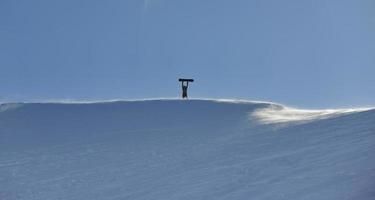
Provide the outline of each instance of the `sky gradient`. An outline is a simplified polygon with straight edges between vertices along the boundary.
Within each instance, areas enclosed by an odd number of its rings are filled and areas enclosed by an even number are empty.
[[[40,0],[29,1],[25,0],[0,0],[0,102],[21,101],[133,99],[167,97],[180,97],[180,87],[177,78],[192,78],[196,80],[189,89],[190,97],[227,98],[235,98],[272,101],[294,106],[309,108],[375,106],[375,0],[289,0],[285,1],[273,0],[115,0],[108,1],[90,0],[66,0],[62,1]]]

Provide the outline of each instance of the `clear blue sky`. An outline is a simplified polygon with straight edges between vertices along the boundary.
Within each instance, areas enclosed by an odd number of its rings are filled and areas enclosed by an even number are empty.
[[[180,76],[197,79],[189,89],[190,97],[237,98],[256,100],[268,100],[295,106],[315,108],[320,107],[343,107],[375,105],[375,0],[369,0],[207,0],[65,0],[61,1],[45,0],[0,0],[0,101],[30,101],[66,99],[85,100],[152,98],[161,97],[179,97],[180,88],[177,80]]]

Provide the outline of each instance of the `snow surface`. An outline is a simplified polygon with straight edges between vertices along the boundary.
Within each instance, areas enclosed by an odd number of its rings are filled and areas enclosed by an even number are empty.
[[[4,104],[0,106],[0,200],[33,200],[74,199],[83,200],[130,199],[134,200],[147,199],[174,200],[219,199],[310,200],[371,200],[375,199],[375,109],[311,110],[298,110],[271,103],[242,101],[220,100],[146,100],[85,103],[30,103]]]

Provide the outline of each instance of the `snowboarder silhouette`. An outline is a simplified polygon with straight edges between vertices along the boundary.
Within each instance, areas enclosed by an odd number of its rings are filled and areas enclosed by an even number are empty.
[[[182,98],[188,98],[187,92],[188,86],[188,84],[189,82],[182,82]],[[184,84],[186,83],[186,85]]]
[[[183,98],[188,98],[188,94],[187,93],[189,82],[193,82],[195,80],[191,79],[179,79],[180,83],[181,81],[182,91],[182,98],[185,99]]]

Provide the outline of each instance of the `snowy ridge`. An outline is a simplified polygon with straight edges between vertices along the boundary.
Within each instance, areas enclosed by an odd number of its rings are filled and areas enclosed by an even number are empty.
[[[121,99],[99,100],[82,100],[64,99],[56,100],[32,101],[25,102],[9,103],[0,103],[0,107],[5,105],[24,104],[94,104],[109,103],[124,102],[122,103],[131,102],[143,102],[148,101],[152,102],[152,101],[156,102],[165,101],[169,102],[172,101],[205,101],[216,102],[237,103],[257,104],[255,103],[264,104],[282,105],[279,104],[267,101],[259,101],[240,99],[224,99],[202,98],[191,98],[187,100],[181,100],[181,98],[170,98],[164,97],[166,98],[153,98],[133,99],[129,99],[125,100]]]
[[[238,99],[220,99],[201,98],[197,99],[190,99],[196,101],[209,101],[219,103],[247,104],[259,104],[263,105],[266,104],[267,106],[263,108],[253,110],[250,114],[253,118],[264,124],[276,123],[299,122],[308,121],[331,118],[352,113],[367,111],[375,109],[374,107],[356,108],[330,109],[300,109],[294,108],[271,102],[263,101],[254,101]],[[165,101],[180,101],[180,98],[151,98],[149,99],[142,99],[126,100],[116,99],[104,101],[83,101],[71,100],[49,101],[33,103],[34,102],[14,103],[8,103],[0,104],[0,112],[10,109],[15,109],[25,104],[105,104],[109,103],[130,102]]]
[[[375,117],[375,109],[302,110],[290,108],[275,103],[238,100],[193,99],[188,101],[174,99],[156,99],[148,100],[93,102],[26,103],[0,105],[0,199],[12,200],[87,199],[184,199],[188,200],[195,199],[289,199],[334,200],[351,199],[372,200],[375,196]],[[289,126],[278,126],[285,123]]]

